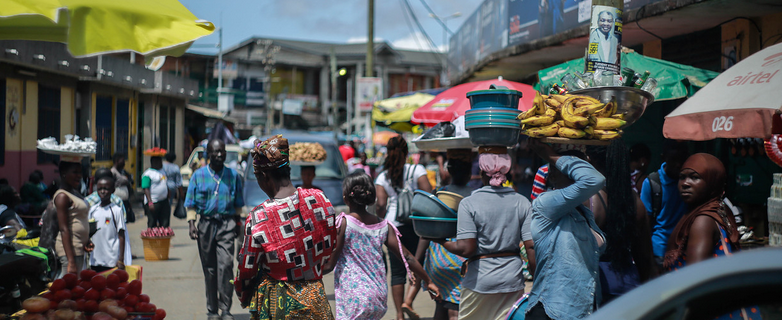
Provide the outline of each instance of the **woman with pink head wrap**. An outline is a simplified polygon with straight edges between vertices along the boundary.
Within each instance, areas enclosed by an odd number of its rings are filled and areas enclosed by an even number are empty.
[[[511,167],[511,160],[506,147],[479,147],[479,164],[482,174],[484,186],[462,200],[459,205],[456,241],[433,240],[450,252],[469,259],[462,265],[462,283],[459,310],[459,318],[496,319],[504,318],[515,303],[524,293],[524,277],[522,271],[519,243],[524,242],[530,262],[534,265],[534,255],[530,223],[531,205],[527,198],[517,193],[514,189],[502,186]]]
[[[500,187],[507,180],[506,175],[509,171],[511,167],[511,159],[505,147],[479,147],[479,167],[483,173],[490,177],[489,185],[496,187]]]

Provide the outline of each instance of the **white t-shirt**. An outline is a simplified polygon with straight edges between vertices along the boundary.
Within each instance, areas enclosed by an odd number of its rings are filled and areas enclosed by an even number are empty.
[[[388,196],[388,207],[385,219],[391,222],[396,226],[402,225],[396,221],[396,202],[397,194],[387,177],[387,171],[383,171],[378,176],[375,182],[376,185],[383,187]],[[417,182],[420,177],[428,175],[424,167],[420,165],[415,165],[405,164],[405,171],[403,174],[403,178],[410,176],[409,170],[411,170],[411,165],[413,171],[410,184],[414,191],[418,188]]]
[[[143,172],[142,179],[142,188],[150,188],[150,195],[154,204],[155,203],[167,199],[168,195],[167,179],[165,174],[160,171],[155,169],[150,168]],[[147,204],[147,199],[148,198],[144,197],[144,204]]]
[[[99,204],[95,205],[90,208],[89,215],[89,219],[95,219],[97,223],[97,231],[91,238],[95,247],[90,256],[90,265],[95,266],[114,267],[119,258],[119,248],[120,244],[118,234],[126,229],[124,218],[122,215],[122,209],[112,202],[110,205],[104,207]]]

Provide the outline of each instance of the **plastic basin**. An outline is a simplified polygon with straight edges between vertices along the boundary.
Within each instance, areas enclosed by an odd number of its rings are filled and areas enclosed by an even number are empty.
[[[443,202],[447,206],[455,211],[458,211],[458,207],[460,202],[464,197],[456,193],[451,192],[447,191],[440,191],[436,193],[437,198]]]
[[[647,106],[654,102],[654,97],[651,93],[632,87],[595,87],[571,92],[569,93],[573,95],[586,95],[597,99],[604,103],[610,102],[614,97],[617,104],[617,114],[624,114],[626,123],[621,129],[627,128],[640,118],[643,114]]]
[[[411,216],[411,218],[415,233],[420,237],[437,239],[452,238],[456,236],[457,230],[457,218],[428,217],[416,216]]]
[[[515,120],[516,122],[517,115],[511,114],[475,114],[471,115],[465,115],[465,121],[484,120]]]
[[[521,92],[516,90],[502,89],[492,89],[488,90],[481,90],[468,92],[466,95],[470,101],[471,109],[494,108],[503,108],[518,109],[519,101],[522,96]]]
[[[415,190],[412,205],[412,214],[417,216],[426,217],[454,218],[458,215],[450,208],[433,194],[420,190]]]
[[[503,146],[512,147],[518,143],[520,132],[521,131],[519,126],[511,127],[513,126],[494,126],[490,127],[472,127],[468,129],[470,140],[474,145],[481,146]]]
[[[501,108],[484,108],[482,109],[472,109],[465,111],[465,116],[470,115],[492,115],[508,114],[519,115],[522,111],[517,109]]]

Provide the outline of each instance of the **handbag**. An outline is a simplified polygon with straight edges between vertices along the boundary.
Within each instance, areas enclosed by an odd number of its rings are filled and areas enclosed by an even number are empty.
[[[126,186],[122,186],[115,188],[114,194],[118,196],[122,201],[127,201],[129,198],[129,194],[128,187]]]
[[[182,200],[178,200],[173,214],[176,218],[183,219],[187,218],[187,214]]]
[[[397,194],[396,203],[396,221],[404,225],[411,222],[412,208],[412,204],[414,196],[412,185],[410,182],[414,172],[414,167],[411,166],[405,173],[405,178],[403,188],[400,189],[394,188]]]

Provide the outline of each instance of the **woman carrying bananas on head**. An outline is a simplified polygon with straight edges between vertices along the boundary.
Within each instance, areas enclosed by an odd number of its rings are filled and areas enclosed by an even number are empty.
[[[535,138],[553,137],[557,136],[562,138],[577,139],[613,140],[621,135],[620,127],[626,124],[623,114],[616,114],[617,106],[615,102],[603,103],[593,97],[578,95],[561,95],[555,94],[544,96],[536,93],[533,107],[519,115],[523,129],[522,133]]]

